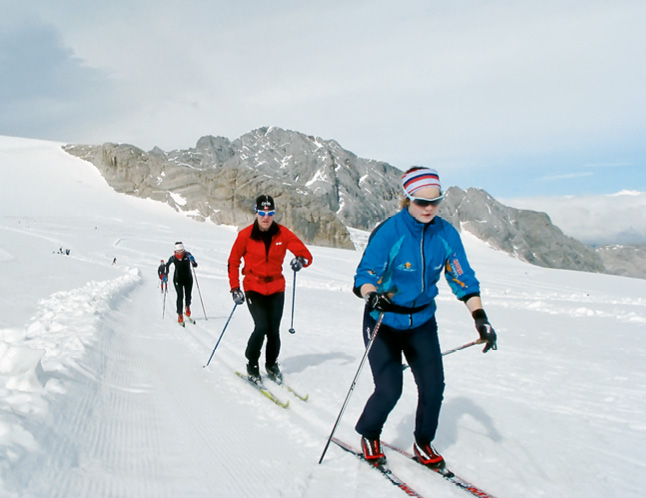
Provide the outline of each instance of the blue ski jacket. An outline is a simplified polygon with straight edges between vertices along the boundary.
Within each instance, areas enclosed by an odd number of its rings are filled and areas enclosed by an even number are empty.
[[[438,293],[437,283],[443,271],[453,293],[463,301],[481,293],[479,283],[467,259],[459,233],[449,222],[437,216],[429,223],[421,223],[408,213],[408,209],[404,209],[377,227],[371,235],[355,275],[355,294],[366,282],[375,285],[379,292],[388,292],[392,302],[403,308],[395,312],[384,312],[383,324],[396,329],[405,330],[417,327],[431,319],[436,310],[435,298]],[[380,312],[373,310],[370,315],[377,320]]]

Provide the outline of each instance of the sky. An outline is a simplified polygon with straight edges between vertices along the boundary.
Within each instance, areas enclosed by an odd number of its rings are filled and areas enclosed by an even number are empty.
[[[0,135],[35,138],[73,143],[127,142],[149,151],[155,145],[167,150],[192,148],[202,135],[236,138],[261,126],[275,126],[334,140],[361,157],[385,161],[401,169],[420,164],[438,168],[446,185],[483,188],[496,197],[605,195],[628,189],[646,193],[646,66],[643,62],[645,3],[640,0],[417,1],[293,0],[231,2],[198,0],[158,2],[143,0],[95,3],[72,0],[16,2],[0,0]]]
[[[283,269],[287,282],[279,359],[286,381],[309,400],[305,403],[266,379],[267,387],[289,405],[287,410],[274,405],[233,373],[245,367],[244,349],[254,324],[246,306],[234,308],[228,286],[227,259],[236,236],[235,229],[193,219],[163,203],[114,192],[91,164],[63,152],[59,143],[0,137],[0,296],[0,328],[0,496],[10,498],[73,497],[113,498],[222,497],[258,498],[405,497],[404,493],[362,462],[333,445],[317,464],[352,383],[352,392],[334,435],[358,448],[359,438],[353,427],[374,387],[369,366],[358,371],[365,348],[362,339],[363,302],[352,294],[352,279],[362,252],[312,246],[313,264],[297,274],[293,329],[290,335],[293,273],[287,256]],[[646,280],[538,267],[519,261],[466,233],[462,236],[470,262],[480,279],[484,306],[498,337],[498,350],[483,354],[479,345],[443,357],[446,385],[435,446],[456,473],[495,497],[562,498],[641,498],[644,494],[646,382]],[[168,259],[179,236],[198,263],[192,310],[197,324],[177,327],[172,285],[164,301],[156,271],[161,258]],[[440,278],[437,315],[441,348],[444,352],[478,338],[471,315]],[[411,461],[386,448],[390,468],[423,497],[464,498],[472,496]],[[382,431],[382,440],[411,451],[418,394],[409,368],[403,372],[404,391]],[[58,254],[59,247],[72,250],[69,255]],[[205,368],[219,337],[223,337]]]

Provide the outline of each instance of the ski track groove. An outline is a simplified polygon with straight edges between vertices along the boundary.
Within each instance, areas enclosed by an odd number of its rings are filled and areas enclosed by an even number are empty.
[[[152,293],[145,279],[144,284],[129,290],[101,320],[93,336],[85,342],[86,352],[59,374],[64,388],[63,394],[52,394],[49,420],[33,429],[37,440],[52,439],[50,454],[28,454],[27,459],[39,459],[39,465],[29,464],[24,467],[41,469],[36,474],[18,478],[20,497],[115,497],[235,496],[240,497],[272,496],[299,497],[307,495],[334,494],[341,489],[348,496],[359,496],[361,487],[355,478],[339,484],[337,475],[345,463],[336,455],[326,467],[316,465],[336,407],[320,405],[314,400],[303,402],[268,380],[268,387],[291,405],[287,410],[275,407],[236,376],[233,371],[244,367],[243,351],[221,342],[208,369],[202,368],[220,334],[228,312],[210,322],[202,321],[179,328],[172,320],[173,312],[163,321],[159,311],[159,294]],[[283,464],[312,461],[312,473],[294,478],[284,477],[270,457],[275,447],[288,456]],[[77,317],[64,302],[60,312]],[[227,409],[220,415],[216,407],[227,403]],[[254,452],[254,466],[249,465],[249,451]],[[220,448],[237,448],[235,452],[221,452]],[[368,474],[360,480],[379,478]],[[77,320],[86,320],[81,312]]]
[[[265,400],[256,398],[232,373],[226,373],[220,364],[210,371],[203,368],[199,358],[181,346],[187,342],[180,334],[196,337],[190,322],[184,330],[173,324],[144,318],[135,318],[135,308],[145,307],[140,301],[150,301],[149,291],[145,285],[134,291],[132,300],[107,321],[112,327],[103,327],[93,354],[78,362],[75,372],[76,388],[81,390],[77,405],[60,411],[61,416],[73,412],[73,419],[55,421],[67,435],[59,444],[58,458],[49,459],[46,475],[49,480],[47,488],[57,490],[49,496],[86,496],[101,497],[124,496],[258,496],[264,493],[299,496],[298,486],[288,489],[289,484],[276,479],[276,470],[270,462],[249,469],[244,449],[260,445],[259,452],[270,454],[272,445],[280,444],[280,437],[272,432],[273,419]],[[212,408],[223,403],[239,403],[240,410],[235,420],[219,419]],[[267,440],[259,442],[254,435],[238,428],[259,423],[266,427]],[[172,464],[161,465],[155,456],[163,452],[173,455]],[[241,447],[239,454],[229,455],[217,450],[221,447]],[[163,353],[153,357],[146,354],[151,341],[157,341],[153,350]],[[213,477],[214,469],[229,476],[226,480]],[[125,479],[113,483],[109,475],[124,475]],[[44,488],[34,488],[34,496],[45,496]],[[268,491],[265,487],[267,482],[276,482],[276,489]],[[196,483],[186,489],[186,482]],[[238,392],[245,394],[235,401]],[[263,415],[260,422],[256,419],[259,413]]]
[[[65,469],[58,469],[62,481],[56,488],[59,496],[142,496],[149,492],[161,496],[165,496],[161,489],[141,489],[136,485],[137,476],[143,475],[156,477],[163,474],[155,459],[155,451],[149,451],[159,447],[160,436],[158,430],[157,409],[151,409],[155,404],[155,400],[146,389],[146,381],[138,378],[138,372],[146,371],[147,363],[143,355],[136,355],[128,353],[129,339],[125,334],[112,330],[103,330],[98,348],[99,365],[95,373],[88,366],[85,370],[91,372],[87,388],[91,395],[80,397],[86,400],[74,410],[75,416],[70,432],[73,436],[73,443],[78,453],[78,465]],[[108,475],[122,473],[128,477],[126,484],[114,481],[108,477],[97,478],[95,474],[105,476],[105,469],[109,469]],[[102,470],[96,473],[91,470],[99,466]],[[64,426],[67,422],[61,419],[60,424]],[[135,485],[130,489],[129,483]]]

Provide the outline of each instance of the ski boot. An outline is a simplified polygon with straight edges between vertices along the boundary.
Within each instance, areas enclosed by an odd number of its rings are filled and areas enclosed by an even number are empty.
[[[415,442],[414,447],[414,453],[417,461],[423,465],[433,469],[443,469],[445,466],[444,458],[440,455],[430,443],[423,444],[421,445]]]
[[[282,373],[280,370],[278,363],[274,363],[273,365],[266,365],[266,371],[268,375],[269,378],[273,381],[279,383],[281,383],[283,379]]]
[[[261,383],[261,379],[258,364],[253,364],[249,363],[248,365],[247,363],[247,374],[250,380],[253,382],[257,384]]]
[[[381,443],[379,439],[372,439],[362,436],[361,440],[361,444],[363,455],[367,462],[371,463],[372,465],[379,466],[385,465],[387,462]]]

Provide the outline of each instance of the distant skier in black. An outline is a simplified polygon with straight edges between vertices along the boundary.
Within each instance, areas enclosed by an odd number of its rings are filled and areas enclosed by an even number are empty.
[[[177,305],[178,323],[184,325],[183,311],[185,311],[186,316],[190,318],[191,314],[190,306],[192,293],[193,281],[191,266],[196,267],[198,266],[194,258],[191,253],[186,251],[182,242],[176,242],[174,254],[169,258],[165,266],[167,275],[169,271],[170,264],[175,264],[175,269],[173,281],[177,294]],[[185,307],[183,310],[184,301],[185,299]]]
[[[162,259],[159,267],[158,268],[158,275],[161,281],[161,291],[162,293],[167,292],[168,271],[163,259]]]

